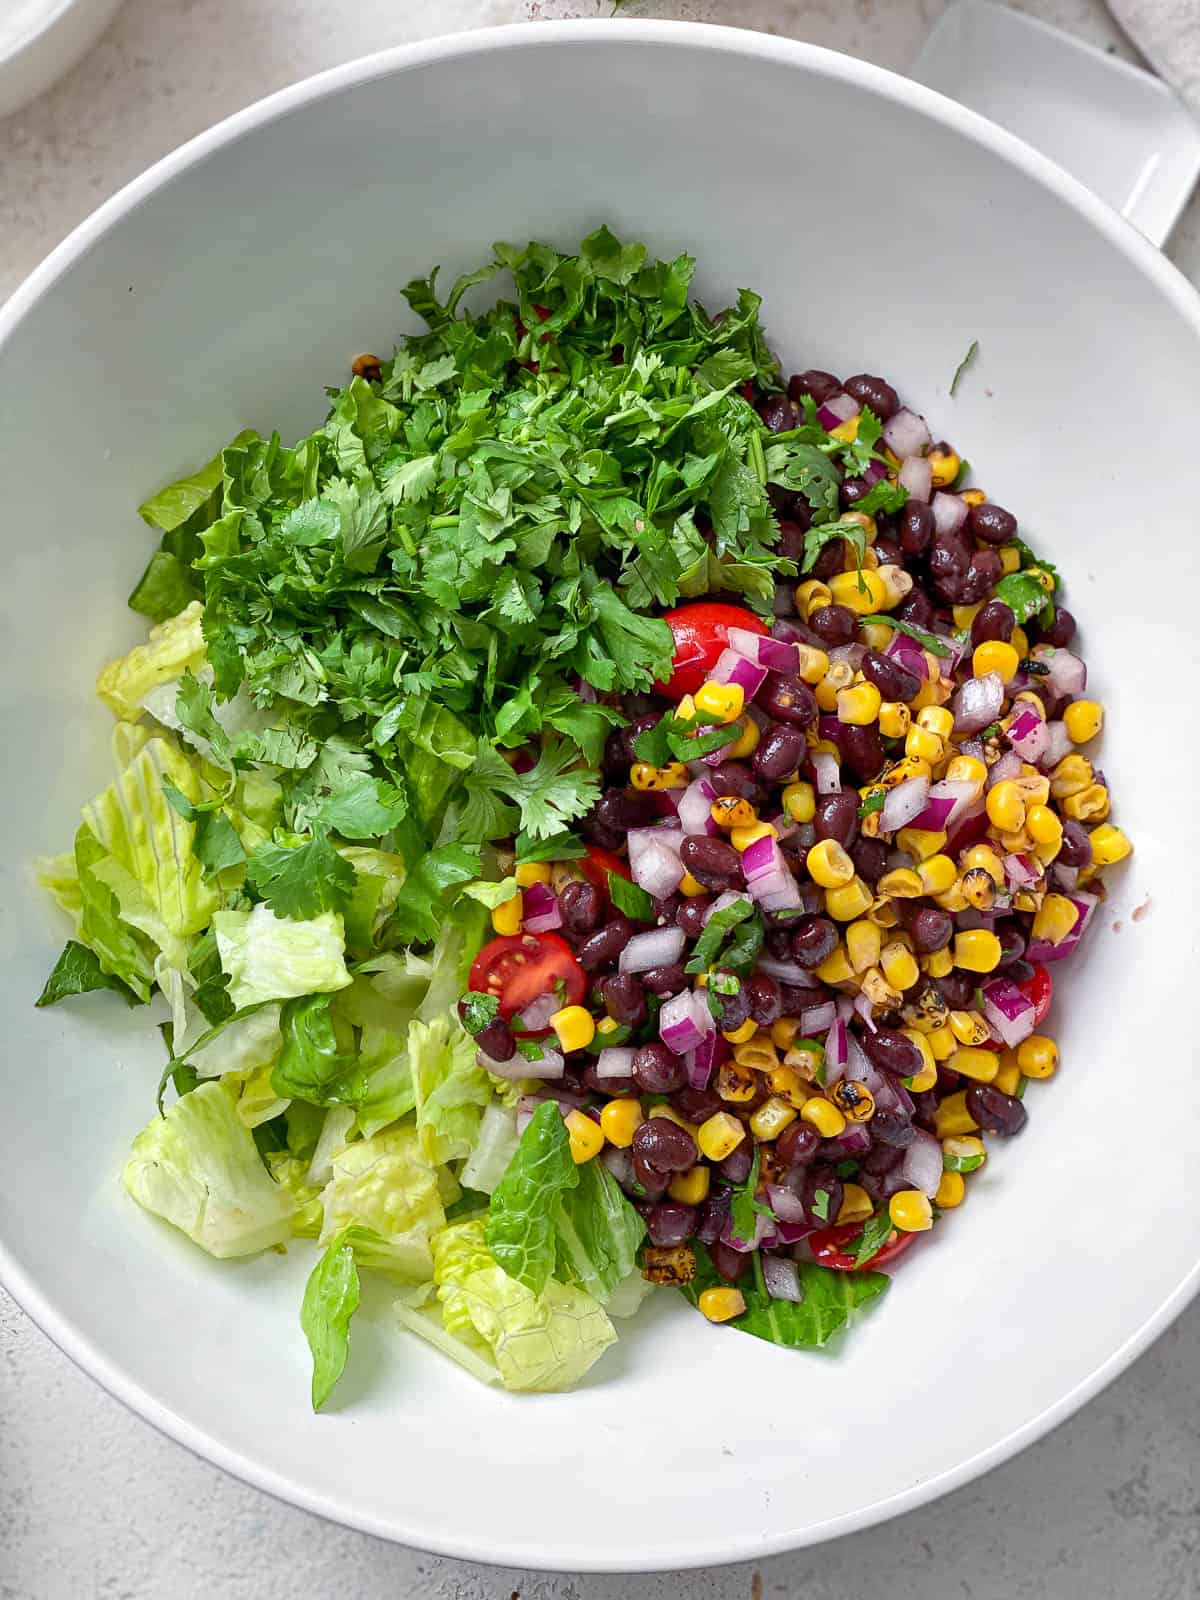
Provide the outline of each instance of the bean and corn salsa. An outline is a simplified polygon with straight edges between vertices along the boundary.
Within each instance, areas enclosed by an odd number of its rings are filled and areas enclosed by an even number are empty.
[[[1105,707],[1086,695],[1086,671],[1054,566],[1033,556],[1013,514],[965,483],[970,469],[881,378],[811,370],[792,376],[785,394],[746,393],[771,433],[863,444],[860,476],[838,465],[838,520],[815,529],[805,493],[771,485],[784,557],[799,579],[776,581],[773,627],[722,594],[666,614],[676,640],[676,673],[654,693],[611,698],[629,721],[608,738],[602,794],[584,823],[585,858],[515,862],[513,895],[491,913],[496,937],[476,962],[471,986],[497,1003],[459,1006],[489,1071],[522,1084],[524,1116],[548,1096],[560,1102],[575,1163],[603,1162],[645,1218],[644,1277],[683,1288],[712,1322],[745,1316],[747,1273],[775,1300],[800,1300],[799,1262],[847,1270],[884,1267],[965,1198],[968,1178],[986,1163],[989,1142],[1022,1131],[1026,1082],[1055,1075],[1060,1051],[1046,1027],[1054,963],[1073,953],[1102,895],[1100,872],[1131,854],[1094,755]],[[512,966],[553,970],[555,991],[516,1013],[503,1000]]]

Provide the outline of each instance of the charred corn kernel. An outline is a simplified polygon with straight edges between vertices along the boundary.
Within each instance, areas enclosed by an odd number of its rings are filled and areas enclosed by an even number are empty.
[[[753,1112],[749,1120],[749,1126],[756,1139],[761,1142],[773,1142],[796,1118],[799,1112],[783,1097],[771,1096]]]
[[[949,1068],[974,1081],[984,1083],[991,1083],[995,1078],[998,1068],[998,1055],[996,1051],[966,1046],[962,1046],[956,1050],[947,1063]]]
[[[874,1097],[864,1084],[848,1079],[843,1079],[836,1084],[830,1092],[830,1097],[834,1103],[850,1122],[865,1123],[873,1117],[876,1109]]]
[[[944,755],[944,743],[941,736],[918,724],[908,729],[905,739],[905,749],[906,755],[927,761],[932,766],[941,761]]]
[[[811,1095],[806,1083],[796,1068],[782,1064],[768,1072],[767,1077],[772,1093],[784,1099],[789,1105],[799,1110]]]
[[[1103,726],[1104,714],[1103,706],[1099,702],[1088,700],[1075,700],[1067,706],[1062,715],[1067,732],[1074,743],[1084,744],[1099,734]]]
[[[571,1005],[556,1012],[549,1019],[550,1025],[557,1036],[564,1052],[569,1052],[587,1047],[595,1038],[596,1026],[593,1017],[582,1005]]]
[[[734,1058],[741,1066],[748,1066],[759,1072],[767,1072],[779,1064],[777,1049],[769,1035],[760,1031],[754,1038],[736,1045],[734,1051]]]
[[[946,779],[953,782],[972,783],[981,793],[987,778],[987,768],[984,762],[974,757],[958,755],[949,762],[945,775]]]
[[[1062,842],[1061,838],[1055,842],[1046,844],[1040,843],[1034,843],[1032,852],[1044,868],[1054,861],[1061,851],[1062,847]]]
[[[1053,810],[1044,804],[1034,804],[1027,808],[1025,826],[1031,838],[1038,844],[1060,844],[1063,836],[1063,826],[1061,820]]]
[[[880,966],[891,988],[903,991],[913,987],[920,979],[920,970],[916,959],[912,952],[898,941],[894,940],[884,945],[880,957]]]
[[[1050,793],[1056,799],[1064,799],[1082,792],[1093,783],[1094,772],[1091,762],[1078,753],[1070,753],[1062,758],[1051,773]]]
[[[934,897],[935,904],[941,909],[957,913],[959,911],[967,909],[968,903],[962,888],[961,881],[954,884],[945,894]]]
[[[794,598],[798,614],[806,620],[811,612],[831,603],[831,595],[828,586],[820,580],[808,580],[796,586]]]
[[[948,1008],[937,985],[929,984],[920,989],[917,994],[909,999],[904,1008],[904,1022],[926,1034],[947,1024]]]
[[[903,701],[887,701],[881,703],[878,713],[878,723],[881,734],[887,738],[905,738],[911,730],[911,713],[908,706]]]
[[[907,1088],[915,1092],[924,1092],[936,1087],[937,1081],[937,1070],[936,1065],[923,1064],[919,1070],[909,1077],[902,1080]]]
[[[758,1030],[758,1025],[752,1018],[748,1018],[745,1022],[736,1029],[724,1033],[723,1037],[729,1042],[738,1045],[753,1039]]]
[[[568,1132],[570,1153],[575,1164],[581,1165],[591,1160],[599,1154],[605,1143],[605,1135],[600,1124],[580,1110],[573,1110],[565,1117],[565,1124]]]
[[[707,889],[690,872],[686,871],[679,885],[679,892],[686,897],[697,897],[708,893]]]
[[[935,1135],[940,1140],[978,1132],[979,1125],[966,1107],[966,1091],[959,1091],[945,1097],[938,1105],[935,1114]]]
[[[732,796],[723,796],[713,801],[709,811],[712,819],[720,827],[728,829],[750,827],[758,821],[756,809],[747,800]]]
[[[833,1138],[840,1134],[846,1126],[846,1119],[842,1113],[832,1102],[817,1094],[806,1101],[799,1114],[801,1119],[815,1129],[822,1138]]]
[[[953,483],[961,469],[961,459],[952,447],[943,442],[933,446],[926,456],[932,471],[932,483],[934,488],[944,488]]]
[[[1079,821],[1099,821],[1107,817],[1110,810],[1110,799],[1108,789],[1099,784],[1092,784],[1081,792],[1066,798],[1062,801],[1062,810],[1071,819]]]
[[[1018,624],[1013,630],[1010,640],[1013,647],[1017,652],[1021,659],[1026,659],[1030,653],[1030,646],[1026,631]]]
[[[787,1050],[799,1033],[799,1019],[788,1017],[781,1017],[769,1027],[772,1040],[779,1049]]]
[[[873,1006],[882,1011],[892,1010],[901,1004],[903,997],[901,991],[890,985],[879,967],[873,967],[863,974],[861,980],[861,991],[871,1002]]]
[[[695,701],[691,694],[685,694],[678,703],[675,709],[675,715],[679,720],[689,722],[695,719],[696,713]]]
[[[958,1042],[955,1038],[953,1033],[948,1024],[930,1031],[926,1036],[930,1050],[936,1061],[948,1060],[958,1047]]]
[[[689,1121],[678,1111],[672,1106],[665,1104],[658,1104],[651,1107],[648,1114],[650,1118],[663,1118],[672,1122],[686,1131],[695,1139],[698,1134],[698,1127]]]
[[[707,1160],[714,1162],[721,1161],[735,1150],[747,1135],[742,1123],[730,1113],[721,1110],[708,1118],[698,1129],[697,1142],[700,1150]]]
[[[1094,829],[1090,836],[1092,848],[1092,864],[1097,867],[1104,867],[1113,864],[1131,855],[1133,847],[1128,837],[1119,827],[1106,823]]]
[[[886,604],[888,610],[897,605],[911,593],[914,581],[911,575],[900,566],[892,563],[881,563],[878,568],[879,577],[883,580],[886,590]]]
[[[861,419],[861,412],[852,416],[838,425],[830,431],[830,437],[838,439],[842,443],[851,443],[856,439]]]
[[[947,841],[945,832],[908,827],[900,829],[896,836],[896,846],[911,856],[920,864],[941,851]]]
[[[1035,1034],[1028,1037],[1017,1047],[1018,1065],[1025,1076],[1036,1079],[1043,1079],[1051,1077],[1058,1066],[1058,1050],[1055,1041],[1049,1037]]]
[[[987,792],[986,809],[989,820],[994,827],[1005,832],[1017,830],[1023,826],[1025,815],[1025,803],[1020,790],[1014,780],[1006,779],[996,784]]]
[[[953,969],[953,957],[948,945],[942,949],[922,958],[921,964],[923,969],[930,977],[945,977]]]
[[[948,739],[954,731],[954,714],[946,710],[945,706],[924,706],[917,714],[917,726],[926,729],[931,733],[936,733],[939,739]]]
[[[750,825],[735,827],[730,831],[730,842],[739,853],[744,851],[751,845],[761,839],[779,837],[777,830],[770,824],[759,821]]]
[[[835,575],[828,581],[833,603],[843,605],[861,616],[884,610],[897,602],[890,598],[887,584],[880,574],[864,566],[861,573],[856,570]]]
[[[741,1315],[746,1310],[746,1303],[742,1292],[734,1286],[711,1287],[702,1291],[698,1298],[698,1306],[704,1316],[712,1323],[724,1323]]]
[[[846,660],[832,661],[821,681],[815,685],[814,694],[821,712],[832,713],[836,711],[838,693],[849,686],[854,675],[853,670]]]
[[[756,1097],[758,1090],[754,1068],[739,1061],[736,1056],[721,1063],[712,1081],[715,1091],[720,1099],[730,1104],[747,1104]]]
[[[519,892],[513,897],[494,908],[491,913],[491,921],[494,932],[502,936],[511,936],[520,932],[523,916],[523,896]]]
[[[862,1187],[854,1183],[846,1183],[843,1188],[843,1198],[836,1220],[838,1226],[865,1221],[872,1215],[874,1208],[873,1202]]]
[[[877,721],[882,701],[880,691],[871,683],[864,682],[838,691],[836,699],[838,721],[844,724],[855,726],[869,726]]]
[[[983,601],[968,605],[964,604],[952,606],[952,616],[955,628],[961,631],[970,629],[974,618],[982,607]]]
[[[968,1172],[977,1170],[983,1166],[987,1158],[986,1148],[982,1140],[974,1135],[947,1138],[942,1141],[944,1170],[948,1172]]]
[[[1034,842],[1026,829],[1023,827],[1011,832],[999,832],[998,839],[999,844],[1006,854],[1023,854],[1032,850]]]
[[[812,784],[802,781],[787,784],[782,793],[782,801],[785,811],[792,821],[800,824],[811,822],[815,814],[815,792]]]
[[[1013,897],[1013,908],[1019,912],[1036,912],[1039,908],[1044,897],[1044,891],[1023,889],[1016,892]]]
[[[655,790],[661,786],[659,780],[659,769],[652,764],[644,762],[635,762],[630,769],[630,782],[634,788],[643,791]]]
[[[839,922],[849,922],[864,915],[871,908],[873,897],[872,892],[862,879],[855,875],[848,884],[825,891],[825,911],[832,919]]]
[[[899,912],[894,901],[885,896],[878,896],[873,902],[867,913],[867,918],[882,929],[895,927],[899,921]]]
[[[551,880],[551,868],[549,863],[543,862],[533,862],[517,864],[514,869],[515,880],[519,888],[524,889],[536,883],[548,884]]]
[[[694,1252],[685,1246],[647,1247],[642,1254],[642,1277],[650,1283],[665,1286],[680,1287],[690,1282],[694,1278],[697,1264]]]
[[[696,1205],[701,1204],[708,1195],[711,1179],[711,1167],[698,1163],[685,1172],[674,1176],[668,1187],[668,1192],[671,1198],[683,1204]]]
[[[1002,957],[1002,948],[996,935],[988,929],[973,929],[957,933],[954,939],[954,961],[956,966],[966,971],[981,973],[994,971]]]
[[[736,720],[742,713],[745,701],[745,692],[741,685],[736,683],[722,684],[708,679],[695,693],[694,700],[697,713],[723,724]]]
[[[943,1172],[933,1203],[941,1210],[954,1209],[961,1205],[965,1197],[966,1189],[965,1180],[960,1172]]]
[[[893,1226],[903,1232],[913,1232],[926,1231],[932,1227],[933,1220],[931,1202],[925,1192],[915,1189],[907,1189],[895,1193],[888,1202],[888,1210]]]
[[[996,885],[990,874],[982,867],[974,867],[965,872],[961,877],[960,886],[965,900],[969,906],[979,910],[988,910],[994,905],[996,896]]]
[[[831,889],[850,883],[856,875],[853,862],[844,848],[833,839],[824,839],[816,843],[808,852],[807,867],[812,880],[823,888]]]
[[[976,868],[982,868],[991,876],[997,888],[1003,888],[1005,881],[1005,870],[1001,858],[992,846],[985,844],[977,844],[969,848],[961,857],[960,868],[964,874]]]
[[[1015,1050],[1007,1049],[1000,1053],[998,1069],[992,1085],[1010,1095],[1015,1094],[1020,1085],[1022,1076]]]
[[[1017,545],[1004,545],[999,548],[998,553],[1000,557],[1002,569],[1002,575],[1007,576],[1020,570],[1021,552]]]
[[[962,1045],[976,1047],[984,1045],[991,1036],[987,1023],[977,1011],[952,1010],[949,1015],[949,1025],[955,1037]]]
[[[916,870],[925,893],[932,895],[943,894],[951,888],[958,878],[958,870],[952,858],[944,854],[936,854],[919,863]]]
[[[814,969],[818,977],[826,984],[835,985],[846,983],[855,979],[855,972],[849,961],[844,944],[841,944],[819,965]]]
[[[982,677],[993,672],[997,673],[1005,685],[1011,682],[1018,672],[1020,659],[1016,651],[1010,643],[998,640],[988,640],[977,646],[972,654],[972,667],[975,677]]]
[[[798,653],[799,664],[797,670],[802,680],[811,685],[820,681],[828,670],[830,663],[828,654],[820,648],[804,643],[798,643],[794,647]]]
[[[855,972],[860,973],[877,964],[882,946],[882,935],[878,925],[866,919],[853,921],[845,931],[846,953],[851,966]]]
[[[1050,796],[1050,779],[1029,763],[1023,763],[1019,776],[1015,779],[1028,807],[1032,804],[1046,804]]]
[[[789,1049],[785,1057],[785,1066],[795,1071],[804,1083],[815,1083],[823,1061],[823,1050],[813,1041],[808,1043],[798,1042]]]
[[[687,787],[692,780],[688,768],[683,762],[673,761],[659,769],[659,783],[658,787],[664,790]]]
[[[1075,904],[1066,896],[1055,893],[1047,893],[1034,918],[1032,931],[1035,938],[1057,945],[1072,932],[1078,920],[1078,914]]]
[[[900,1030],[904,1037],[908,1038],[920,1051],[922,1059],[922,1072],[936,1071],[936,1058],[931,1047],[928,1036],[916,1028],[907,1027]]]
[[[603,1108],[600,1115],[600,1126],[605,1137],[615,1148],[629,1148],[637,1128],[645,1120],[641,1105],[635,1097],[610,1100]]]
[[[724,754],[730,759],[742,759],[750,756],[757,748],[761,735],[758,725],[752,717],[744,716],[738,720],[741,731],[737,739],[725,748]]]
[[[898,868],[882,875],[878,882],[878,888],[880,893],[889,897],[902,899],[917,898],[926,892],[920,877],[916,871],[906,868]]]
[[[906,755],[886,769],[878,781],[878,786],[886,790],[893,789],[911,778],[921,776],[930,777],[932,773],[930,763],[922,758]]]

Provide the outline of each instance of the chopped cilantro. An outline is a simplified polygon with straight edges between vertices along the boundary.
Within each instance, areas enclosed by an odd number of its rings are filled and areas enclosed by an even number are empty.
[[[952,646],[945,639],[915,625],[890,615],[874,614],[860,618],[861,624],[884,624],[914,639],[934,656],[947,657],[952,653]]]
[[[653,922],[655,918],[653,900],[647,891],[617,872],[608,871],[608,884],[610,897],[617,910],[636,921]]]
[[[854,1258],[856,1265],[861,1266],[872,1260],[887,1243],[895,1231],[886,1206],[882,1210],[874,1214],[865,1224],[861,1235],[855,1242]],[[849,1254],[850,1244],[845,1247]]]
[[[518,864],[528,864],[545,861],[552,862],[572,860],[587,857],[587,847],[578,837],[568,831],[544,840],[535,840],[527,833],[519,834],[515,844],[515,859]]]
[[[956,369],[948,391],[951,396],[955,396],[960,381],[977,356],[979,349],[979,341],[974,339]]]
[[[734,1188],[731,1204],[731,1218],[734,1232],[741,1241],[753,1240],[756,1230],[758,1216],[772,1218],[773,1214],[769,1207],[758,1200],[756,1194],[760,1176],[760,1151],[755,1147],[751,1168],[745,1183]]]
[[[711,913],[693,949],[691,958],[685,969],[688,974],[702,974],[715,964],[718,954],[731,931],[739,924],[757,915],[756,909],[749,897],[745,896],[716,911]]]
[[[886,801],[886,791],[879,789],[868,794],[859,805],[858,812],[860,819],[881,811]]]
[[[816,1188],[813,1192],[811,1204],[811,1211],[820,1221],[828,1223],[830,1216],[830,1208],[831,1200],[830,1191],[824,1188]]]
[[[466,1031],[476,1038],[499,1016],[499,997],[493,994],[468,991],[460,999],[460,1017]]]

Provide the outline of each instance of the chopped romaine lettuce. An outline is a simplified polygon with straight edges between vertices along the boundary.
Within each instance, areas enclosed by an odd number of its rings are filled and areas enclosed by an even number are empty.
[[[353,1248],[343,1232],[332,1239],[308,1279],[301,1308],[301,1324],[311,1351],[313,1363],[311,1394],[313,1411],[320,1410],[344,1370],[349,1351],[349,1325],[359,1303],[360,1291],[359,1278]]]
[[[237,1011],[262,1001],[295,998],[314,993],[329,993],[348,986],[353,981],[345,965],[342,917],[331,911],[304,922],[276,916],[269,907],[260,903],[248,911],[220,910],[212,918],[222,968],[229,978],[229,999]]]
[[[366,1140],[354,1142],[332,1158],[332,1176],[324,1192],[325,1225],[322,1238],[327,1240],[347,1226],[368,1231],[374,1237],[353,1240],[360,1263],[419,1282],[433,1275],[430,1236],[445,1224],[437,1173],[421,1151],[415,1130],[397,1125]]]
[[[144,697],[154,689],[204,665],[206,647],[202,630],[203,606],[195,600],[176,616],[151,628],[148,640],[103,668],[97,678],[97,693],[119,717],[135,722],[142,714]]]

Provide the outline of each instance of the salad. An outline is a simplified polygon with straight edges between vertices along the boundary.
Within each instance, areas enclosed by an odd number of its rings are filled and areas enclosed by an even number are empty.
[[[320,430],[291,447],[250,430],[139,508],[161,539],[129,601],[150,634],[97,678],[114,721],[112,782],[84,807],[72,850],[39,862],[39,877],[73,925],[38,1005],[104,989],[159,1018],[164,1068],[123,1173],[130,1196],[217,1258],[304,1247],[314,1256],[300,1314],[319,1409],[345,1367],[363,1271],[393,1284],[396,1320],[481,1379],[515,1390],[565,1389],[581,1380],[654,1286],[676,1287],[712,1321],[784,1346],[821,1348],[890,1285],[886,1268],[961,1202],[992,1141],[1021,1131],[1026,1081],[1055,1073],[1051,968],[1077,946],[1101,898],[1100,870],[1130,854],[1091,751],[1102,724],[1055,572],[882,377],[806,371],[783,383],[750,292],[713,317],[690,297],[693,260],[658,261],[601,227],[573,253],[505,245],[440,299],[434,273],[404,291],[429,331],[403,339],[391,360],[360,356]],[[485,283],[504,272],[517,294],[486,306]]]

